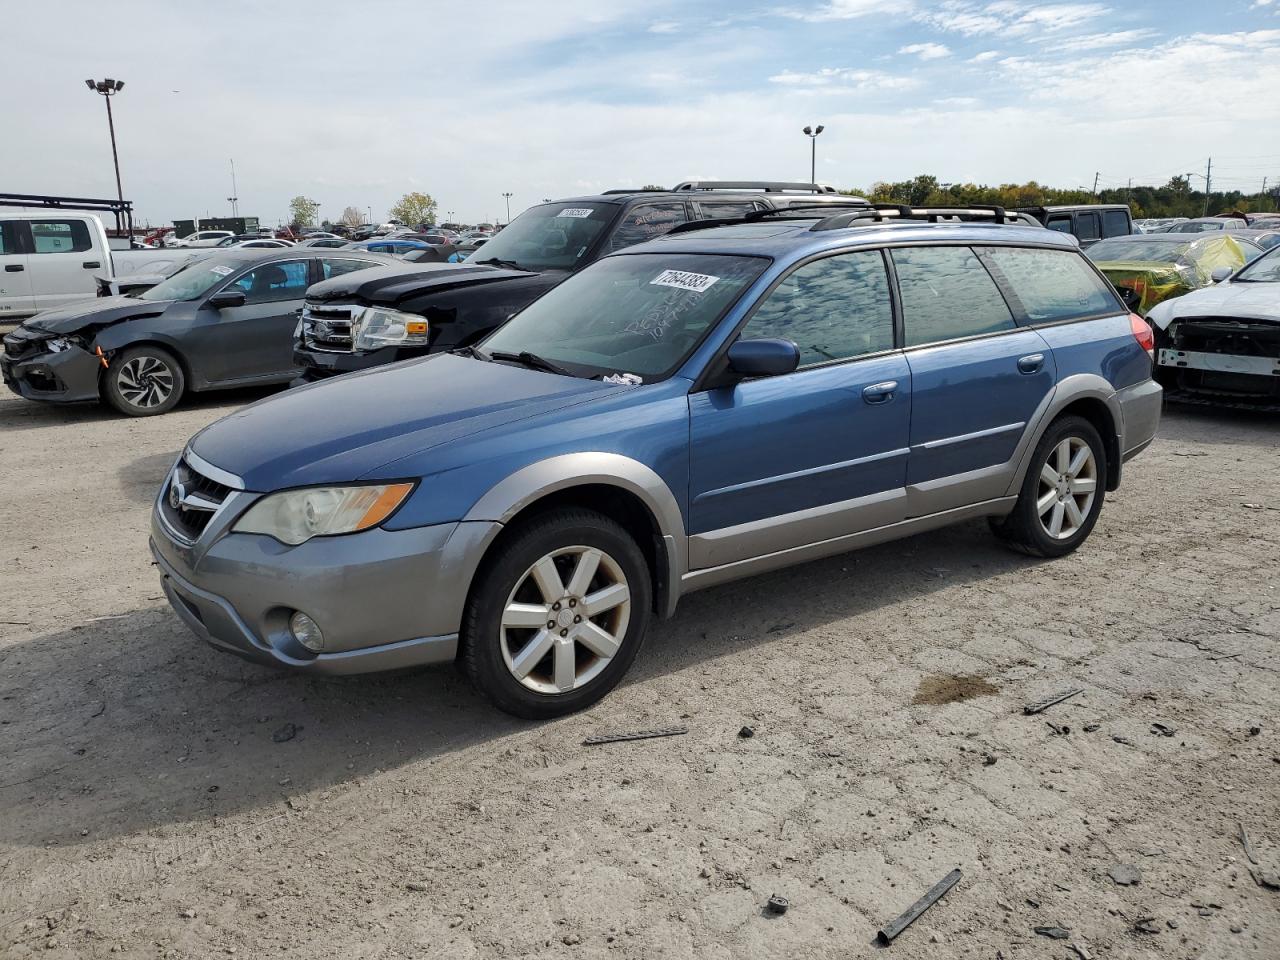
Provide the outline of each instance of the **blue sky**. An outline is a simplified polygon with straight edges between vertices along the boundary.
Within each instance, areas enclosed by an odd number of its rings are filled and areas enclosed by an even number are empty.
[[[109,75],[127,80],[115,106],[125,192],[152,221],[229,211],[229,159],[235,158],[241,210],[275,223],[295,193],[310,195],[333,217],[346,205],[372,208],[378,217],[407,189],[427,190],[460,220],[500,217],[503,191],[513,192],[513,212],[541,199],[686,178],[805,179],[810,155],[801,127],[822,122],[817,178],[846,188],[933,172],[940,180],[1078,185],[1166,181],[1172,174],[1201,171],[1212,153],[1219,184],[1257,190],[1265,175],[1279,181],[1280,0],[1042,2],[1038,0],[787,0],[776,3],[585,0],[470,4],[429,0],[181,3],[60,1],[11,9],[9,35],[57,38],[8,50],[5,60],[24,91],[0,106],[0,188],[16,192],[110,195],[114,188],[102,104],[82,86],[84,77]]]

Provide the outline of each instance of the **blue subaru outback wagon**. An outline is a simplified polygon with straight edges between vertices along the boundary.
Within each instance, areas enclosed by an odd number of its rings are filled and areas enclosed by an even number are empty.
[[[193,631],[215,646],[263,662],[322,673],[358,673],[459,659],[476,685],[501,709],[526,717],[549,717],[585,707],[614,687],[637,655],[651,618],[671,616],[689,591],[981,516],[1013,547],[1044,558],[1067,554],[1086,540],[1126,461],[1152,442],[1162,397],[1152,377],[1152,335],[1067,236],[1010,223],[999,209],[944,223],[935,210],[767,211],[680,232],[603,258],[528,306],[478,346],[343,377],[261,401],[208,426],[190,441],[155,500],[151,541],[168,600]]]

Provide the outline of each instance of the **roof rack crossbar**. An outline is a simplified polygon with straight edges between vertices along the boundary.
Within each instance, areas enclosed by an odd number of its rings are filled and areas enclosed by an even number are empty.
[[[820,214],[814,211],[828,212],[833,208],[845,207],[865,211],[869,205],[864,201],[852,198],[847,202],[835,201],[816,204],[795,205],[783,208],[769,208],[750,211],[743,216],[730,218],[711,218],[686,222],[678,225],[671,230],[667,231],[666,236],[674,234],[723,226],[749,224],[769,220],[801,220],[806,221],[818,219]]]
[[[114,215],[118,232],[128,229],[132,234],[133,226],[133,203],[128,200],[0,193],[0,207],[40,207],[50,209],[63,209],[108,212]]]
[[[672,188],[674,192],[684,192],[722,190],[761,190],[767,193],[794,192],[833,194],[838,192],[833,186],[826,184],[774,181],[684,181]]]
[[[1010,214],[1002,207],[994,205],[979,205],[927,207],[912,207],[907,204],[871,204],[871,209],[857,210],[835,214],[820,221],[810,229],[815,232],[849,227],[854,221],[869,219],[880,223],[889,220],[917,220],[934,223],[952,219],[957,221],[974,220],[989,220],[998,223],[1015,223],[1020,222],[1016,214]]]

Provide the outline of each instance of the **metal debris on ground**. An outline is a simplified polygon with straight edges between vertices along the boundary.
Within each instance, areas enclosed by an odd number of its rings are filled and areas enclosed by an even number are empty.
[[[605,734],[588,737],[583,741],[583,745],[593,745],[673,736],[687,734],[689,728],[682,726],[670,727],[638,731],[627,733]]]
[[[1037,714],[1054,705],[1084,692],[1084,688],[1072,688],[1041,700],[1025,705],[1023,711],[1025,715],[1032,715]]]
[[[902,914],[878,931],[877,938],[881,943],[886,945],[893,941],[897,936],[946,894],[961,878],[962,872],[957,868],[951,871]]]
[[[1068,939],[1070,935],[1070,929],[1056,926],[1037,926],[1032,929],[1035,934],[1055,939]]]
[[[1108,870],[1108,874],[1115,883],[1119,885],[1126,886],[1137,884],[1141,882],[1141,874],[1137,867],[1131,864],[1119,864],[1112,867]]]
[[[1259,864],[1247,833],[1242,823],[1238,821],[1237,824],[1238,836],[1246,855],[1251,863],[1255,865]]]
[[[775,895],[771,895],[766,904],[766,909],[770,914],[781,915],[786,913],[789,907],[789,902],[786,898]]]

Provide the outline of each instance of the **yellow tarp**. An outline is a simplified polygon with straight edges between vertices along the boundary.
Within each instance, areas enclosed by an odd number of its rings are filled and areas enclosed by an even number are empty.
[[[1233,271],[1244,265],[1246,258],[1244,251],[1238,240],[1227,233],[1218,236],[1195,239],[1193,248],[1177,263],[1137,261],[1105,261],[1095,264],[1115,286],[1130,288],[1141,297],[1138,312],[1143,316],[1159,302],[1211,285],[1213,272],[1220,267],[1230,267]]]

